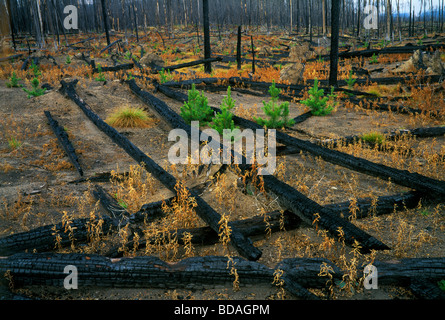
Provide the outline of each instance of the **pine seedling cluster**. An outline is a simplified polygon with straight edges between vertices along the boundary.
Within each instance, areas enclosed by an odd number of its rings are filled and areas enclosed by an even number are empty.
[[[335,105],[328,105],[329,100],[336,97],[333,93],[334,87],[331,88],[331,93],[326,96],[324,94],[324,89],[318,89],[318,80],[316,77],[314,80],[314,85],[308,92],[310,96],[307,100],[302,101],[301,103],[307,106],[311,109],[312,114],[316,116],[320,116],[329,115],[333,110]]]
[[[188,91],[188,101],[184,103],[183,107],[181,107],[181,117],[189,124],[193,121],[199,121],[202,126],[207,124],[210,120],[212,116],[213,111],[208,104],[208,100],[205,96],[203,92],[199,93],[199,92],[196,88],[195,84],[192,84],[192,89]]]
[[[282,91],[280,89],[276,88],[274,80],[268,91],[271,96],[270,101],[268,102],[263,101],[263,110],[268,117],[268,119],[259,118],[255,118],[255,121],[260,125],[265,126],[268,128],[277,128],[290,127],[295,124],[294,120],[289,119],[289,102],[285,102],[278,104],[279,95]]]

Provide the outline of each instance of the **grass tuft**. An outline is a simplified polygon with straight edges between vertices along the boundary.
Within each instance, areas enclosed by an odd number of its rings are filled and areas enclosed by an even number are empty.
[[[146,111],[142,109],[129,106],[123,106],[111,114],[106,120],[108,124],[114,127],[129,128],[145,128],[149,127],[153,120],[149,116]]]

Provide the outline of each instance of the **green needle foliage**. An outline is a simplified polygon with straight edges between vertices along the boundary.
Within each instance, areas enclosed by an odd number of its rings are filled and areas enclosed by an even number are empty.
[[[35,64],[34,65],[34,61],[32,61],[30,69],[31,69],[33,73],[35,78],[39,77],[40,75],[41,77],[41,71],[40,73],[39,66]]]
[[[255,121],[260,125],[265,126],[272,129],[275,128],[291,127],[295,124],[294,120],[288,118],[289,112],[289,102],[284,102],[278,105],[279,94],[282,93],[280,89],[276,88],[274,80],[268,91],[271,96],[270,102],[263,101],[263,110],[268,117],[268,119],[259,118],[255,118]]]
[[[28,92],[28,98],[40,96],[46,93],[46,88],[39,88],[40,83],[38,79],[39,78],[35,78],[31,81],[32,89],[33,90],[31,90],[24,88],[23,89],[27,94]]]
[[[375,53],[374,53],[369,61],[370,64],[374,64],[378,63],[378,59]]]
[[[324,94],[324,89],[318,89],[318,80],[316,77],[314,81],[314,85],[309,91],[310,97],[306,100],[302,101],[301,103],[307,106],[311,109],[312,114],[316,116],[321,116],[328,115],[334,110],[335,103],[328,105],[328,101],[336,97],[333,93],[334,88],[331,88],[331,93],[326,96]]]
[[[163,84],[172,80],[173,79],[173,75],[172,77],[170,70],[165,71],[163,67],[162,69],[159,73],[160,77],[160,83]]]
[[[99,76],[95,78],[95,80],[101,82],[106,81],[106,79],[102,71],[101,65],[99,63],[97,67],[99,75]]]
[[[8,88],[19,87],[23,86],[17,83],[19,82],[17,81],[21,80],[21,79],[17,77],[15,72],[13,72],[11,77],[7,83],[6,84]]]
[[[357,80],[352,78],[353,74],[353,73],[352,69],[349,74],[349,77],[346,81],[347,84],[349,89],[353,89],[353,87],[356,81]]]
[[[217,131],[222,135],[225,129],[229,129],[232,131],[236,128],[232,119],[233,115],[231,111],[235,106],[235,100],[231,96],[231,87],[229,86],[227,90],[227,97],[224,98],[220,107],[221,112],[216,114],[212,121],[212,122],[209,126]]]
[[[192,89],[188,91],[188,101],[184,103],[183,107],[181,107],[181,117],[189,124],[193,121],[199,121],[201,126],[206,125],[210,120],[212,116],[213,111],[208,104],[208,99],[204,96],[203,92],[199,93],[199,92],[196,88],[195,84],[192,84]]]
[[[71,60],[70,56],[68,55],[66,59],[65,64],[68,64],[66,65],[71,64],[72,61]]]

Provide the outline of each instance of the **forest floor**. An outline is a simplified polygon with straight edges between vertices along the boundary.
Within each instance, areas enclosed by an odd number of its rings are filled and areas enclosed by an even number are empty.
[[[98,52],[107,45],[104,38],[79,45],[85,49],[63,49],[57,52],[47,52],[58,62],[56,67],[49,58],[40,58],[40,84],[47,83],[54,88],[42,96],[29,98],[21,88],[8,88],[6,84],[14,70],[24,87],[30,88],[33,70],[20,71],[23,61],[0,62],[0,237],[27,231],[40,226],[58,223],[62,220],[106,214],[91,194],[93,184],[99,184],[124,205],[129,213],[137,212],[141,205],[174,196],[161,183],[142,170],[133,159],[94,126],[76,104],[59,92],[60,79],[78,78],[77,93],[103,120],[113,111],[125,105],[146,109],[152,120],[148,128],[117,128],[133,143],[165,169],[191,186],[207,181],[213,181],[202,193],[202,198],[231,221],[249,218],[264,213],[283,209],[272,196],[259,192],[243,192],[237,183],[238,177],[230,171],[215,177],[216,167],[209,174],[193,175],[194,167],[175,167],[168,162],[167,151],[173,143],[168,141],[169,125],[157,117],[122,81],[124,72],[104,72],[106,82],[96,81],[85,61],[78,58],[81,51],[98,64],[111,67],[113,54],[122,63],[129,62],[116,45],[112,54]],[[312,225],[304,224],[296,229],[275,232],[265,237],[252,238],[254,245],[263,252],[259,262],[271,268],[284,258],[307,257],[321,257],[329,259],[358,278],[362,277],[364,263],[374,260],[389,261],[402,258],[441,257],[445,251],[445,205],[420,203],[417,208],[398,211],[387,215],[353,219],[352,223],[389,246],[391,250],[360,254]],[[303,140],[312,141],[404,129],[445,126],[445,83],[433,83],[410,88],[402,84],[377,85],[372,83],[354,85],[354,90],[378,94],[380,103],[398,103],[398,97],[406,106],[422,109],[422,114],[407,114],[373,109],[340,99],[331,115],[311,118],[283,132]],[[367,197],[372,198],[409,191],[404,187],[329,163],[305,153],[296,153],[278,157],[275,176],[318,203],[324,205]],[[38,299],[281,299],[280,290],[274,285],[245,286],[240,278],[240,288],[222,286],[205,290],[89,288],[68,291],[62,288],[44,287],[29,287],[10,290],[0,285],[0,297],[11,298],[15,295]],[[337,150],[392,167],[418,173],[441,181],[445,175],[445,136],[426,138],[409,137],[385,142],[387,150],[371,147],[361,141],[349,145],[337,146]],[[200,59],[202,54],[190,32],[181,31],[173,38],[164,37],[165,47],[156,32],[152,31],[137,44],[132,39],[128,45],[136,60],[140,59],[140,49],[157,54],[167,66]],[[257,52],[270,50],[281,57],[258,56],[257,61],[274,60],[273,64],[257,64],[254,78],[259,81],[280,83],[280,70],[287,62],[288,48],[299,42],[285,34],[254,36]],[[223,255],[238,255],[232,247],[221,244],[193,247],[190,251],[180,245],[175,252],[171,243],[165,243],[124,253],[125,256],[151,254],[168,261],[178,261],[188,256]],[[79,157],[86,178],[101,173],[131,173],[122,181],[113,178],[107,182],[78,181],[79,175],[60,146],[44,115],[45,110],[49,111],[65,129]],[[368,59],[347,59],[341,64],[339,79],[347,79],[353,66],[373,71],[372,79],[394,76],[393,69],[410,58],[410,54],[386,54],[378,56],[378,63],[370,63]],[[329,299],[415,299],[414,293],[403,287],[382,286],[377,290],[366,290],[359,284],[351,291],[342,290],[342,284],[336,284]],[[233,91],[232,96],[236,101],[234,114],[252,120],[254,116],[263,116],[262,101],[269,98]],[[112,245],[126,240],[120,235],[102,235],[102,241],[57,250],[63,252],[104,253]],[[214,62],[212,77],[227,78],[235,76],[249,77],[251,64],[244,64],[241,70],[237,70],[235,62]],[[305,63],[304,79],[327,79],[329,62],[317,60]],[[234,57],[237,36],[229,33],[221,42],[215,37],[212,49],[214,53]],[[209,78],[202,66],[180,69],[167,76],[176,81],[197,78]],[[294,118],[308,111],[307,107],[290,95],[290,117]],[[211,106],[219,106],[225,93],[209,91],[202,87]],[[182,104],[157,92],[153,94],[179,113]],[[134,68],[130,73],[163,81],[159,75]],[[159,228],[180,227],[181,221],[162,221],[155,225]],[[136,78],[136,82],[145,90],[153,93],[154,85],[148,81]],[[328,298],[327,290],[309,289],[321,298]],[[190,227],[206,226],[196,217],[190,219]],[[243,37],[244,53],[249,51],[250,37]],[[344,39],[358,49],[361,45],[357,39]],[[445,62],[445,50],[440,48],[441,58]],[[12,54],[4,51],[0,58]],[[65,64],[69,54],[72,63]],[[187,89],[176,89],[186,95]],[[71,41],[86,39],[85,35]],[[284,299],[294,299],[286,294]],[[147,224],[147,232],[153,232]]]

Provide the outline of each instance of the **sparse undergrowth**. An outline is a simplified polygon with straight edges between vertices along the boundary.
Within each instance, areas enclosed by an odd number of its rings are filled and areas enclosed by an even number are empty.
[[[197,203],[184,186],[195,186],[203,176],[198,165],[187,164],[180,167],[162,163],[178,179],[176,200],[163,206],[164,216],[157,221],[141,223],[142,235],[124,227],[113,237],[102,228],[102,209],[91,195],[92,185],[67,183],[77,178],[73,169],[52,133],[44,130],[46,124],[41,118],[40,104],[32,100],[18,112],[31,113],[19,124],[5,118],[0,120],[0,179],[5,195],[0,197],[0,231],[2,236],[27,230],[51,223],[64,221],[66,232],[72,236],[71,221],[79,217],[88,218],[89,242],[83,246],[74,244],[62,249],[55,233],[54,244],[58,252],[105,253],[116,246],[124,256],[155,255],[171,263],[193,256],[220,255],[228,257],[227,271],[233,278],[232,286],[210,297],[231,298],[241,291],[257,295],[256,288],[246,288],[232,256],[237,255],[230,243],[230,221],[263,215],[267,226],[266,213],[282,209],[274,197],[250,184],[241,189],[233,171],[208,177],[209,184],[201,193],[221,215],[218,244],[210,246],[195,244],[191,233],[186,233],[179,239],[177,229],[206,226],[193,211]],[[279,260],[287,258],[327,258],[341,268],[341,281],[334,281],[328,265],[321,263],[319,276],[326,280],[326,288],[309,290],[323,299],[355,298],[363,294],[363,266],[376,260],[390,260],[413,257],[440,256],[443,247],[445,226],[444,206],[421,203],[414,209],[405,209],[395,214],[357,219],[356,199],[368,197],[376,201],[376,197],[408,191],[392,183],[372,178],[332,165],[303,153],[278,158],[276,176],[313,200],[323,205],[351,199],[350,221],[392,247],[388,252],[359,253],[359,245],[346,246],[340,228],[336,238],[317,227],[316,216],[312,226],[272,233],[266,226],[265,237],[255,239],[254,245],[263,251],[262,263],[273,268]],[[441,86],[410,83],[409,93],[403,85],[356,84],[351,70],[361,62],[345,60],[340,69],[340,79],[346,79],[350,89],[377,93],[384,104],[387,97],[404,96],[400,104],[422,110],[422,114],[403,115],[362,108],[368,105],[372,108],[372,102],[362,102],[358,105],[337,101],[332,93],[320,92],[317,82],[308,93],[307,106],[317,115],[330,115],[335,108],[347,111],[349,127],[335,114],[328,118],[329,126],[316,126],[327,119],[317,118],[312,135],[319,137],[354,129],[353,135],[365,132],[355,143],[337,146],[337,150],[379,163],[443,180],[445,164],[443,137],[423,139],[404,137],[392,142],[384,138],[383,129],[392,129],[442,125],[445,106]],[[86,137],[84,123],[70,120],[77,111],[73,106],[53,100],[59,93],[47,98],[42,96],[41,105],[60,111],[61,119],[76,147],[89,144],[88,152],[79,152],[92,178],[98,171],[107,171],[119,161],[122,172],[112,171],[111,181],[100,182],[125,210],[133,215],[144,204],[169,198],[173,194],[167,191],[140,166],[133,166],[134,161],[120,156],[98,135]],[[101,72],[94,77],[90,69],[73,56],[68,59],[67,54],[61,56],[62,69],[47,65],[34,66],[28,71],[21,71],[19,63],[1,65],[0,77],[14,88],[20,80],[27,86],[34,80],[45,83],[57,86],[61,77],[68,74],[81,80],[79,84],[86,91],[93,107],[100,98],[113,103],[102,105],[105,115],[123,101],[134,102],[129,96],[113,94],[110,89],[120,85],[114,81],[126,76],[124,72]],[[249,119],[256,118],[261,100],[246,103],[246,95],[237,93],[237,109],[230,88],[225,99],[198,91],[194,87],[187,103],[183,106],[182,115],[186,121],[199,120],[217,130],[236,128],[232,118],[232,112]],[[158,161],[169,146],[151,118],[138,109],[128,108],[106,119],[114,127],[144,128],[148,130],[130,130],[128,137]],[[296,103],[282,103],[277,96],[293,94],[273,87],[269,91],[272,99],[263,105],[269,107],[262,125],[279,128],[293,126],[289,116],[302,110]],[[148,44],[141,44],[141,51],[159,47],[159,54],[167,65],[198,59],[181,45],[181,52],[176,51],[173,44],[164,49],[161,43],[150,39]],[[179,73],[161,73],[161,81],[209,77],[198,67],[183,70]],[[279,68],[257,65],[253,80],[279,83]],[[284,274],[276,270],[269,299],[292,299],[285,290]],[[227,69],[215,67],[212,76],[225,78],[237,76],[249,77],[250,65],[238,70],[234,64]],[[326,76],[328,69],[327,62],[307,62],[305,73],[310,78]],[[103,65],[112,65],[99,50],[104,43],[93,42],[91,58],[97,59]],[[154,88],[150,81],[138,77],[148,75],[135,68],[128,75],[149,89]],[[189,292],[164,290],[166,298],[195,297],[198,291]],[[216,115],[208,106],[211,98],[221,104],[221,113]],[[396,56],[379,55],[378,64],[398,61]],[[413,298],[407,290],[389,293],[396,297]],[[118,59],[141,58],[136,56],[117,54]],[[304,122],[299,128],[301,132],[309,131]],[[280,40],[260,36],[278,45]],[[148,238],[152,241],[145,247],[140,244]],[[7,90],[23,96],[23,90]],[[95,81],[109,81],[104,87]],[[444,290],[444,280],[436,284]],[[252,173],[245,173],[245,177],[255,178]],[[171,102],[178,110],[181,105]]]

